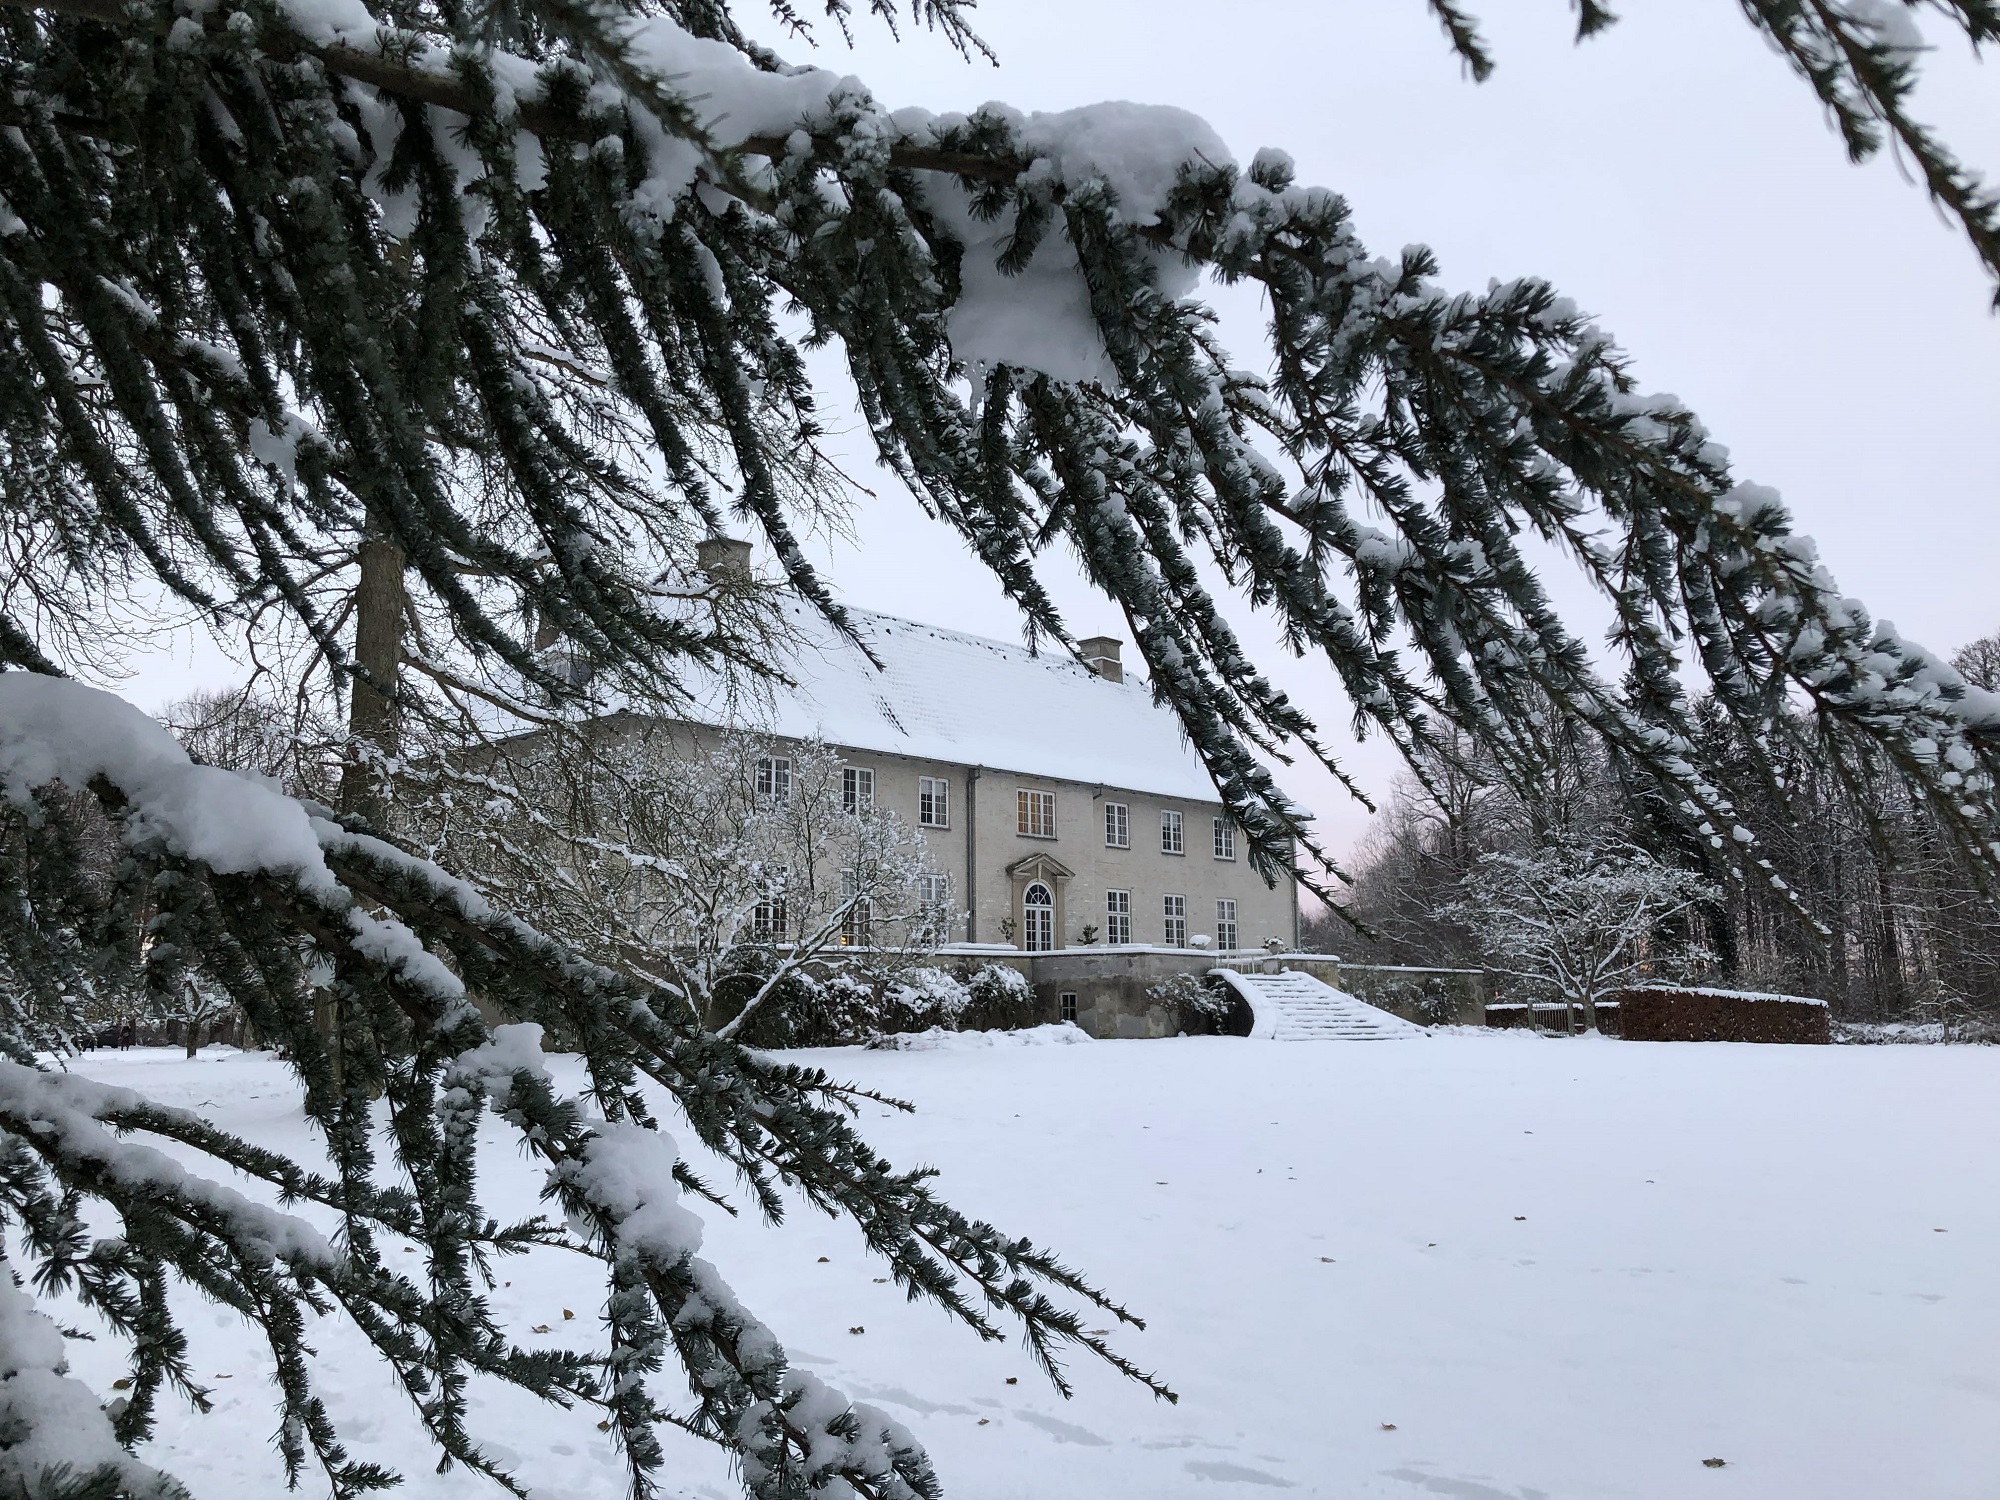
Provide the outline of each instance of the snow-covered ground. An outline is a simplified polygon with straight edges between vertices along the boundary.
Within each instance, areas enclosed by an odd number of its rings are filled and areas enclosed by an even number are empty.
[[[863,1122],[892,1160],[933,1162],[958,1205],[1059,1248],[1151,1321],[1121,1346],[1178,1388],[1175,1407],[1083,1366],[1075,1401],[1056,1398],[1015,1346],[982,1346],[879,1283],[851,1228],[803,1213],[778,1231],[709,1214],[707,1253],[806,1367],[911,1424],[960,1500],[1215,1496],[1289,1488],[1303,1495],[1555,1500],[1731,1496],[1770,1500],[1992,1500],[2000,1486],[2000,1048],[1663,1045],[1459,1033],[1398,1042],[1286,1044],[1212,1038],[1054,1046],[958,1039],[936,1050],[809,1054],[843,1075],[915,1101],[919,1113]],[[190,1302],[199,1368],[218,1393],[206,1420],[166,1405],[154,1455],[209,1500],[276,1494],[266,1362],[226,1312]],[[257,1140],[306,1147],[302,1118],[283,1068],[266,1057],[213,1050],[192,1062],[158,1050],[87,1055],[79,1071],[209,1110]],[[477,1412],[482,1430],[540,1496],[594,1500],[620,1493],[622,1473],[592,1421],[495,1390]],[[358,1454],[399,1466],[413,1498],[498,1493],[463,1473],[439,1477],[384,1379],[350,1334],[327,1325],[316,1338],[331,1404]],[[551,1340],[590,1326],[599,1296],[573,1260],[510,1261],[498,1305]],[[680,1472],[688,1495],[737,1494],[718,1458],[688,1442]],[[119,1370],[109,1348],[75,1344],[74,1367],[102,1391]],[[524,1170],[518,1194],[490,1193],[496,1207],[526,1208],[534,1186]]]

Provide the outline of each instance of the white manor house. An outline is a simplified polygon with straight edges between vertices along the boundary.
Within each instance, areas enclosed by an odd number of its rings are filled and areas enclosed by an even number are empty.
[[[1087,662],[857,609],[848,613],[866,652],[803,604],[786,605],[800,645],[783,663],[793,685],[778,687],[753,718],[778,746],[817,738],[841,756],[854,794],[922,829],[934,865],[949,877],[952,909],[965,913],[958,943],[1041,954],[1087,946],[1102,955],[1174,948],[1216,954],[1297,945],[1298,889],[1288,878],[1271,887],[1251,866],[1245,846],[1173,716],[1122,671],[1120,641],[1101,636],[1079,643]],[[715,540],[703,548],[710,567],[747,567],[748,544]]]

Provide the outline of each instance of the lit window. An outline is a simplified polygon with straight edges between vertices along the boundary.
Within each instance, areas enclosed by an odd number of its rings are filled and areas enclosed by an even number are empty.
[[[1059,1020],[1064,1023],[1075,1024],[1077,1018],[1078,996],[1073,992],[1061,992],[1059,996]]]
[[[919,777],[918,818],[920,826],[938,828],[949,827],[949,782],[946,778]]]
[[[788,801],[791,795],[793,762],[787,757],[765,757],[758,761],[756,771],[756,790],[759,797],[775,801]]]
[[[1166,946],[1179,948],[1187,946],[1188,931],[1186,909],[1186,899],[1184,895],[1166,895],[1163,900],[1164,942]]]
[[[1218,860],[1232,860],[1236,858],[1234,825],[1226,817],[1215,817],[1213,821],[1213,857]]]
[[[1163,811],[1161,817],[1161,849],[1163,853],[1181,856],[1184,852],[1184,815],[1178,811]]]
[[[853,816],[873,812],[875,775],[873,769],[849,767],[843,770],[842,799],[843,811]]]
[[[1046,884],[1038,881],[1029,884],[1023,894],[1023,947],[1029,951],[1051,951],[1054,947],[1054,902],[1052,893]]]
[[[1051,792],[1020,790],[1017,794],[1017,826],[1020,836],[1051,839],[1056,838],[1055,807],[1055,795]]]
[[[1218,899],[1216,903],[1216,944],[1219,951],[1235,951],[1238,946],[1237,902],[1233,899]]]
[[[1108,848],[1130,848],[1130,839],[1129,809],[1127,804],[1108,801],[1105,805],[1105,843]]]
[[[1132,943],[1131,910],[1131,894],[1129,890],[1108,890],[1105,899],[1106,923],[1106,940],[1108,944],[1120,945]]]

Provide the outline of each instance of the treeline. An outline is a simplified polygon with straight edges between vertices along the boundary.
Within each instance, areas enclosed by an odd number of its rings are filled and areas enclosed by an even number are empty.
[[[1660,955],[1696,953],[1702,982],[1822,997],[1842,1020],[1966,1022],[2000,1020],[2000,915],[1935,819],[1902,778],[1863,755],[1783,753],[1773,775],[1763,777],[1737,726],[1711,700],[1696,705],[1700,757],[1732,780],[1742,821],[1765,839],[1769,858],[1823,932],[1766,884],[1732,879],[1712,836],[1692,830],[1656,787],[1588,741],[1552,725],[1543,785],[1531,796],[1510,789],[1478,748],[1459,738],[1403,779],[1357,859],[1351,911],[1367,932],[1327,915],[1308,921],[1311,944],[1366,963],[1481,966],[1483,942],[1466,917],[1466,884],[1486,854],[1526,854],[1560,839],[1639,849],[1665,866],[1698,872],[1717,892],[1651,935]],[[2000,634],[1962,648],[1952,663],[1975,687],[2000,690]]]

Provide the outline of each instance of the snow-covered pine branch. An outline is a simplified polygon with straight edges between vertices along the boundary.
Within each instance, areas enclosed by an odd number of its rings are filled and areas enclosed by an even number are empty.
[[[989,1339],[1013,1322],[1060,1386],[1062,1351],[1078,1347],[1167,1395],[1086,1325],[1085,1314],[1137,1321],[1050,1254],[958,1214],[934,1196],[927,1171],[895,1171],[856,1136],[842,1107],[849,1093],[820,1073],[757,1059],[700,1027],[679,997],[573,954],[426,861],[252,778],[193,764],[167,731],[110,695],[43,675],[0,672],[0,839],[40,826],[42,858],[69,873],[21,883],[19,862],[0,861],[0,970],[58,995],[74,970],[136,992],[194,981],[216,987],[293,1060],[330,1161],[322,1174],[144,1098],[16,1062],[0,1063],[0,1207],[42,1283],[77,1296],[133,1347],[133,1384],[115,1436],[143,1438],[157,1394],[170,1385],[201,1401],[166,1291],[176,1281],[195,1285],[260,1328],[278,1365],[280,1450],[292,1472],[316,1462],[342,1497],[380,1487],[393,1477],[345,1448],[316,1392],[304,1342],[307,1313],[340,1312],[370,1340],[442,1453],[507,1483],[467,1423],[467,1377],[483,1373],[552,1399],[600,1404],[624,1445],[636,1494],[654,1490],[671,1370],[696,1402],[679,1420],[739,1453],[752,1494],[849,1493],[895,1500],[938,1493],[926,1460],[906,1432],[790,1368],[780,1343],[694,1253],[699,1239],[680,1193],[713,1195],[658,1133],[651,1098],[667,1097],[693,1135],[732,1164],[765,1215],[782,1213],[785,1189],[856,1222],[894,1280]],[[484,1296],[491,1258],[534,1244],[567,1244],[602,1261],[607,1282],[605,1345],[593,1356],[523,1350],[494,1319]],[[567,1223],[497,1224],[480,1205],[476,1122],[490,1106],[543,1166]],[[12,1410],[28,1421],[83,1398],[63,1378],[40,1324],[8,1314],[0,1360],[28,1375]],[[85,1425],[71,1438],[10,1429],[0,1465],[68,1462],[82,1472],[116,1459]],[[586,1098],[559,1094],[540,1060],[547,1032],[583,1056],[592,1085]],[[337,1215],[337,1236],[222,1183],[224,1169]],[[86,805],[116,832],[109,872],[86,869],[95,844],[61,838]],[[422,1281],[392,1271],[382,1255],[389,1235],[410,1237],[424,1253]],[[73,1194],[115,1215],[116,1234],[94,1238],[73,1210]],[[144,1141],[147,1135],[191,1149],[219,1170],[189,1169]],[[37,1040],[8,1014],[3,1039],[18,1056]],[[137,1467],[120,1471],[136,1493],[167,1493]],[[389,1104],[386,1140],[372,1110],[378,1095]]]
[[[388,545],[467,653],[573,698],[579,662],[673,694],[680,662],[758,660],[727,622],[648,581],[733,508],[757,523],[793,585],[839,616],[794,540],[826,477],[811,461],[821,418],[799,349],[806,338],[841,346],[880,455],[993,569],[1040,635],[1067,638],[1036,572],[1036,550],[1061,538],[1126,615],[1156,693],[1177,712],[1261,866],[1333,867],[1264,764],[1270,754],[1326,755],[1312,719],[1251,664],[1200,567],[1209,561],[1339,676],[1360,720],[1417,755],[1427,706],[1500,748],[1508,774],[1531,781],[1541,706],[1552,703],[1657,780],[1741,871],[1786,887],[1740,824],[1733,789],[1695,758],[1675,666],[1684,640],[1753,747],[1797,731],[1775,706],[1794,692],[1924,790],[1958,847],[1991,868],[2000,709],[1841,593],[1771,492],[1739,481],[1690,412],[1640,391],[1612,340],[1537,280],[1454,295],[1421,248],[1391,262],[1369,256],[1337,194],[1298,186],[1279,151],[1243,165],[1191,114],[1116,104],[1031,117],[997,106],[963,118],[884,108],[851,78],[783,65],[712,5],[521,4],[495,39],[485,11],[275,0],[181,16],[170,4],[8,0],[0,45],[18,120],[0,153],[3,422],[22,483],[8,487],[54,570],[141,569],[195,600],[273,600],[343,662],[342,630],[308,582],[367,535]],[[1556,615],[1517,538],[1523,528],[1555,541],[1617,606],[1616,667],[1642,690],[1628,703]],[[1257,283],[1269,302],[1269,380],[1242,373],[1192,294],[1202,274]],[[567,642],[561,670],[532,641],[544,628]],[[926,18],[964,37],[957,6],[931,5]],[[1984,3],[1950,13],[1980,35]]]

